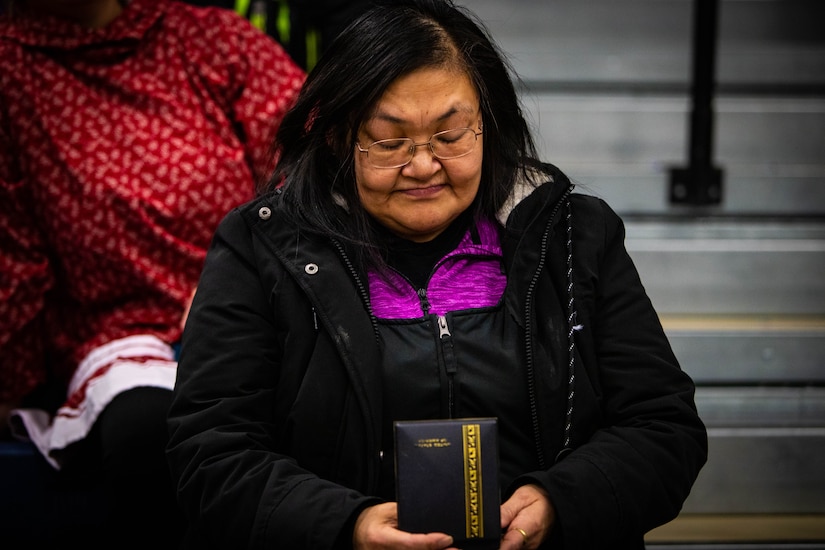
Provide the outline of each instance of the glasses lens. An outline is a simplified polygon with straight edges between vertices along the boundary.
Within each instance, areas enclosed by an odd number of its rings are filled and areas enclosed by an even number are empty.
[[[410,159],[413,140],[408,138],[382,140],[375,142],[368,147],[368,156],[371,163],[377,167],[397,167],[406,164]]]
[[[477,136],[473,130],[469,128],[462,128],[439,132],[433,135],[430,141],[433,153],[437,157],[441,159],[451,159],[469,154],[473,149],[475,145]]]

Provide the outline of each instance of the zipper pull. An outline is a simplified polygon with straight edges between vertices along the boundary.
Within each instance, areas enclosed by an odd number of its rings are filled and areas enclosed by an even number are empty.
[[[443,354],[445,371],[452,378],[457,372],[457,362],[455,356],[451,332],[448,326],[446,316],[440,314],[437,318],[437,322],[439,330],[439,338],[441,342],[441,347]]]
[[[451,335],[447,322],[445,315],[438,316],[439,336],[440,339],[444,339],[446,337],[450,337]]]
[[[423,313],[425,316],[429,314],[430,305],[428,300],[427,293],[425,288],[421,288],[416,291],[419,297]]]

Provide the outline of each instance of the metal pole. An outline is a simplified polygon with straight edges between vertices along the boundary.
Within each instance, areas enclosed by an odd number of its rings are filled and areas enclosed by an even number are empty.
[[[684,203],[697,205],[716,204],[721,201],[722,191],[722,175],[721,170],[713,166],[714,103],[718,24],[718,0],[694,0],[691,100],[691,106],[688,167],[673,169],[671,173],[671,201],[675,203]]]

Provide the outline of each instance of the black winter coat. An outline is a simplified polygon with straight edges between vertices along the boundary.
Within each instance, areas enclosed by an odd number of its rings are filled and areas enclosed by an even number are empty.
[[[359,511],[373,502],[382,458],[382,415],[381,352],[376,324],[369,312],[366,279],[352,268],[341,245],[301,233],[280,221],[277,194],[238,207],[225,218],[214,237],[184,334],[174,401],[170,413],[169,461],[184,510],[191,521],[188,542],[192,548],[330,549],[350,547],[352,522]],[[545,488],[558,512],[551,547],[568,549],[643,548],[643,533],[676,517],[707,455],[706,431],[695,410],[693,381],[681,370],[625,247],[622,220],[602,200],[574,193],[566,177],[556,170],[553,178],[509,209],[503,245],[508,282],[504,297],[506,309],[522,328],[540,472],[525,472],[519,483],[536,482]]]

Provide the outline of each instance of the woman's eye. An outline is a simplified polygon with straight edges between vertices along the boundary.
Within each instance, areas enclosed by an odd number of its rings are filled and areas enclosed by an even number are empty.
[[[465,138],[467,133],[466,129],[460,129],[448,130],[444,132],[434,135],[434,140],[439,143],[446,144],[451,144],[456,142]]]
[[[392,151],[402,149],[404,148],[407,142],[406,140],[382,140],[382,141],[375,142],[373,146],[385,151]]]

